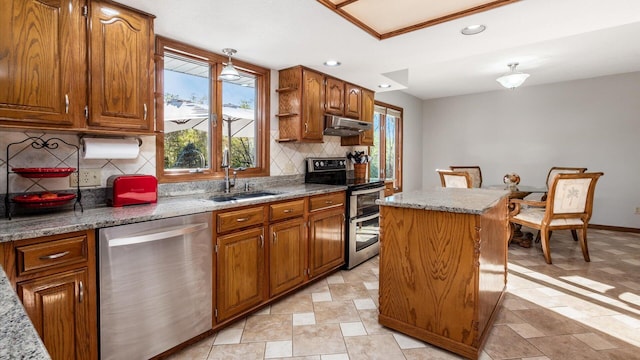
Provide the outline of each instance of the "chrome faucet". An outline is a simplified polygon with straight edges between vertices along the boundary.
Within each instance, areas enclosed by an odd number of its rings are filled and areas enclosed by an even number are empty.
[[[223,152],[221,167],[224,168],[224,181],[225,187],[224,192],[229,193],[236,183],[237,176],[237,172],[246,170],[247,169],[242,167],[238,168],[233,168],[233,181],[231,181],[229,174],[230,165],[229,162],[229,153],[228,149],[224,149]]]

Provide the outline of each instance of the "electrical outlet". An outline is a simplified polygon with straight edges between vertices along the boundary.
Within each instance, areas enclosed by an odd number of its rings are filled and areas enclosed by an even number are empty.
[[[69,183],[70,187],[76,187],[78,183],[78,176],[80,180],[79,187],[101,186],[101,169],[80,169],[79,173],[73,173],[69,178]]]

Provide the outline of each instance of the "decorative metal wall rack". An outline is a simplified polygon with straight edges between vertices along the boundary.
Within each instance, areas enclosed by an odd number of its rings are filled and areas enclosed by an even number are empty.
[[[60,207],[75,199],[73,207],[74,211],[78,205],[81,212],[83,211],[79,181],[77,182],[75,194],[71,193],[59,193],[47,192],[40,194],[12,195],[10,192],[10,174],[16,174],[26,178],[54,178],[67,177],[73,173],[79,174],[80,170],[79,157],[79,146],[67,142],[57,137],[53,137],[46,139],[39,137],[32,136],[21,141],[8,144],[6,148],[6,182],[5,205],[5,217],[10,219],[14,211],[14,207],[18,205],[22,207],[33,209],[48,209]],[[16,168],[10,166],[11,147],[30,142],[31,148],[38,150],[56,150],[62,144],[75,149],[76,159],[76,168],[66,168],[56,167],[48,168],[44,167],[40,168]]]

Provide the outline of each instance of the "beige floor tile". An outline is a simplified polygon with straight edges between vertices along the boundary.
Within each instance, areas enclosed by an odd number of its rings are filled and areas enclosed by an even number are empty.
[[[517,310],[513,311],[521,318],[543,333],[547,336],[554,335],[559,335],[588,332],[586,328],[578,323],[561,315],[555,313],[549,310],[540,308],[540,309]]]
[[[271,306],[271,314],[286,314],[301,313],[312,312],[313,308],[312,295],[305,293],[295,293],[277,302]]]
[[[445,350],[436,347],[430,346],[421,348],[411,349],[402,350],[403,353],[406,360],[459,360],[464,359],[463,357]]]
[[[547,356],[553,359],[570,359],[593,360],[602,360],[602,354],[601,354],[587,346],[581,341],[571,335],[559,335],[557,336],[550,336],[539,338],[535,338],[529,339],[529,342],[542,351]]]
[[[165,359],[170,360],[206,360],[210,352],[213,345],[214,336],[210,336],[203,340],[202,340],[195,344],[193,344],[176,354],[170,356]]]
[[[367,333],[362,322],[350,322],[346,323],[340,323],[340,327],[342,332],[343,337],[356,336],[360,336],[367,335]]]
[[[368,291],[362,282],[357,283],[333,284],[329,284],[330,291],[331,297],[334,301],[353,300],[354,299],[367,298],[369,295]]]
[[[349,358],[348,354],[344,353],[340,353],[342,354],[335,354],[325,355],[321,355],[321,360],[349,360]]]
[[[292,314],[293,318],[292,322],[293,326],[306,325],[312,325],[316,324],[315,316],[315,312],[309,312],[307,313],[300,313]]]
[[[526,339],[528,338],[537,337],[542,337],[545,335],[540,331],[538,330],[534,327],[529,324],[525,323],[521,323],[519,324],[507,324],[507,327],[508,326],[522,337]]]
[[[367,299],[354,299],[353,301],[355,306],[357,310],[372,310],[377,309],[377,307],[374,301],[370,298],[365,298]]]
[[[260,315],[248,317],[242,337],[242,343],[272,341],[290,341],[292,338],[292,315],[286,314],[279,314],[275,315]]]
[[[293,356],[312,355],[335,354],[346,353],[346,348],[339,324],[318,324],[316,325],[311,325],[297,326],[293,328]]]
[[[573,336],[595,350],[600,350],[613,349],[618,347],[605,339],[598,335],[594,333],[587,333],[583,334],[574,334]]]
[[[377,310],[360,310],[359,313],[360,318],[366,330],[369,335],[378,334],[386,334],[392,331],[378,323],[378,316],[379,314]]]
[[[400,333],[394,332],[392,335],[396,341],[398,345],[402,350],[409,349],[426,347],[426,344],[424,342],[409,336]]]
[[[241,328],[225,328],[219,332],[216,336],[214,341],[214,345],[236,344],[240,343],[242,337],[243,329]]]
[[[484,350],[491,358],[495,360],[529,357],[545,355],[508,326],[500,325],[493,327],[486,344],[485,345]]]
[[[269,359],[285,357],[292,357],[292,341],[281,341],[267,342],[265,352],[265,359]]]
[[[400,348],[391,334],[387,334],[385,335],[377,335],[353,337],[344,338],[345,340],[350,360],[378,360],[403,359],[404,356]]]
[[[242,344],[226,345],[214,346],[207,360],[260,360],[264,359],[265,351],[265,343],[252,343],[250,344]]]
[[[331,294],[329,291],[324,292],[312,293],[312,300],[314,303],[317,302],[328,302],[333,301]]]
[[[314,303],[314,310],[317,324],[330,323],[336,323],[360,321],[359,314],[352,301],[333,301],[331,302],[318,302]]]

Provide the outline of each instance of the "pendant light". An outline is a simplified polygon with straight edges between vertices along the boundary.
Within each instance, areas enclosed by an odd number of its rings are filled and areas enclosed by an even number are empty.
[[[230,48],[225,48],[221,51],[228,56],[228,62],[223,68],[218,78],[220,80],[232,81],[239,80],[241,77],[239,73],[235,68],[232,63],[231,56],[238,52],[234,49]]]
[[[516,62],[517,63],[512,63],[508,64],[510,71],[495,80],[500,83],[503,87],[510,89],[514,89],[522,85],[524,81],[531,75],[517,71],[516,67],[520,64]]]

